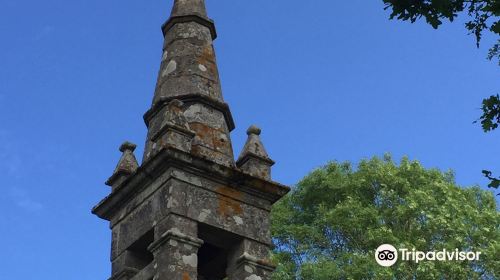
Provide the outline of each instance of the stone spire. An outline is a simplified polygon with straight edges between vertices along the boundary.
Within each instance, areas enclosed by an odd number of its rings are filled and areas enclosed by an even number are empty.
[[[114,190],[119,186],[131,175],[137,171],[138,167],[138,163],[133,152],[137,149],[135,144],[128,142],[124,142],[121,146],[119,150],[123,153],[114,171],[112,176],[106,181],[106,185],[111,186]]]
[[[120,149],[123,154],[113,174],[106,184],[113,186],[112,192],[94,207],[91,212],[108,221],[112,232],[111,253],[111,280],[167,280],[194,279],[270,280],[275,267],[270,260],[270,252],[272,245],[270,213],[272,205],[288,192],[289,188],[271,180],[271,167],[274,163],[269,157],[260,139],[261,130],[253,125],[248,131],[248,140],[236,164],[229,135],[234,125],[228,105],[223,100],[212,41],[216,36],[214,24],[206,15],[204,0],[175,0],[172,15],[162,28],[165,40],[161,65],[151,109],[144,116],[148,131],[143,161],[139,168],[133,152],[136,146],[126,141]]]
[[[227,166],[234,166],[234,157],[229,133],[234,129],[234,123],[228,106],[223,99],[213,44],[216,34],[213,21],[207,18],[204,0],[175,0],[171,16],[162,27],[165,40],[163,50],[163,54],[152,106],[144,117],[148,130],[148,136],[144,156],[144,163],[153,155],[154,137],[161,128],[167,108],[167,104],[175,98],[183,102],[182,110],[190,128],[195,133],[190,153]]]
[[[254,176],[269,180],[271,179],[271,168],[275,162],[269,157],[260,138],[261,129],[254,125],[252,125],[247,131],[248,138],[246,143],[236,164],[241,170]]]

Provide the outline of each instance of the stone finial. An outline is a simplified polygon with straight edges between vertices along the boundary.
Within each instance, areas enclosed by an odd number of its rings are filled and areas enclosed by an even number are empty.
[[[203,0],[175,0],[171,15],[173,17],[179,16],[194,15],[199,15],[205,17],[207,16],[205,1]]]
[[[183,102],[174,98],[167,105],[163,116],[161,126],[157,133],[152,137],[153,145],[153,153],[154,153],[165,147],[172,147],[187,152],[191,152],[192,140],[196,134],[190,129],[188,121],[184,115],[183,106]]]
[[[137,146],[137,145],[127,141],[120,146],[119,151],[123,153],[125,153],[127,151],[134,152]]]
[[[127,141],[120,146],[119,150],[123,153],[114,171],[112,176],[107,180],[106,185],[110,186],[114,189],[120,185],[131,175],[137,171],[139,165],[136,158],[134,152],[137,146],[134,144]]]
[[[261,129],[254,125],[252,125],[247,131],[248,138],[246,143],[236,163],[239,168],[244,171],[254,176],[266,179],[271,179],[271,168],[274,164],[274,161],[268,155],[260,138]]]
[[[261,129],[258,127],[254,125],[253,125],[249,127],[247,131],[247,135],[249,135],[249,136],[253,134],[258,135],[256,136],[260,136],[261,132]]]

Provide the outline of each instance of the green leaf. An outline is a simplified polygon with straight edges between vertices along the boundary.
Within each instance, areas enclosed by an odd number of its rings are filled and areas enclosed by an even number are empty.
[[[500,21],[495,22],[491,27],[490,30],[495,33],[498,34],[500,34]]]

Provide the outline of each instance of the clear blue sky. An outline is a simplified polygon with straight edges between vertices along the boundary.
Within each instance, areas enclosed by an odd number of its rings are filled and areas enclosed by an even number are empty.
[[[473,122],[480,114],[480,102],[483,97],[499,92],[499,66],[485,59],[491,38],[478,50],[460,22],[445,26],[437,32],[425,24],[411,24],[389,21],[381,0],[370,1],[208,0],[209,15],[216,21],[219,34],[216,46],[225,100],[230,104],[237,127],[232,135],[236,153],[240,152],[248,125],[255,123],[263,127],[263,138],[269,152],[276,162],[273,179],[292,185],[312,169],[332,160],[353,161],[390,151],[397,160],[404,155],[420,160],[426,167],[455,170],[457,181],[460,185],[487,184],[480,173],[484,167],[500,171],[498,156],[499,132],[484,134]],[[171,0],[136,1],[100,0],[0,0],[0,201],[0,237],[2,241],[0,279],[97,280],[109,277],[110,232],[106,223],[90,214],[90,208],[110,191],[103,182],[110,176],[119,157],[118,147],[125,139],[139,144],[138,155],[142,152],[146,132],[142,117],[151,102],[161,55],[162,38],[160,27],[170,12]]]

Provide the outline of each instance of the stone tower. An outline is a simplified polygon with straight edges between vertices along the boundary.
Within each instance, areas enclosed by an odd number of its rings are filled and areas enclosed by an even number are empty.
[[[122,156],[113,174],[106,183],[111,187],[111,194],[94,207],[92,212],[101,218],[109,221],[112,232],[111,256],[112,268],[111,280],[223,280],[268,280],[274,268],[269,259],[269,251],[272,246],[270,232],[270,210],[272,205],[289,191],[287,187],[271,181],[271,167],[274,163],[269,157],[260,139],[261,130],[253,125],[248,130],[248,140],[239,158],[235,163],[230,136],[234,124],[229,107],[223,100],[214,50],[212,43],[216,36],[215,24],[207,16],[204,0],[175,0],[170,18],[162,27],[164,38],[163,54],[152,106],[144,116],[148,131],[142,163],[139,165],[134,155],[135,145],[127,142],[120,147]]]

